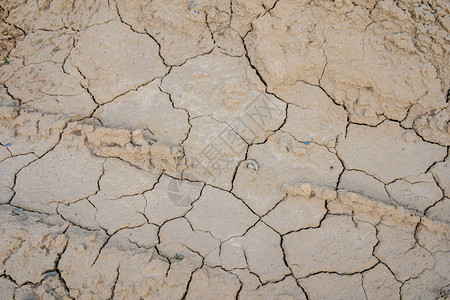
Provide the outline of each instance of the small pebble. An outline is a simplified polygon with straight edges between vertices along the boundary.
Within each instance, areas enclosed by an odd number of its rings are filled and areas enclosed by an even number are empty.
[[[23,211],[24,210],[20,208],[16,208],[12,211],[17,214]]]
[[[414,143],[416,140],[416,135],[415,133],[411,131],[407,131],[404,135],[403,133],[403,139],[408,143]]]
[[[51,277],[56,277],[58,275],[56,271],[51,271],[46,273],[45,272],[44,277],[53,276]]]
[[[257,171],[259,168],[259,166],[257,162],[253,160],[248,160],[246,165],[248,169],[251,169]]]

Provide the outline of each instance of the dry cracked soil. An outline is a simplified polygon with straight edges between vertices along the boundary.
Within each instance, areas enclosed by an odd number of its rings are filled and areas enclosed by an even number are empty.
[[[172,0],[7,0],[0,3],[0,300],[72,299],[448,299],[450,295],[450,117],[449,100],[450,70],[450,2],[445,0]]]

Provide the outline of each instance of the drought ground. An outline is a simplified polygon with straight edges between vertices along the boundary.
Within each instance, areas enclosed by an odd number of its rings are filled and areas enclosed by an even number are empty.
[[[448,299],[450,292],[450,207],[449,52],[450,6],[448,1],[272,0],[154,1],[123,0],[8,0],[0,3],[0,233],[0,299],[436,299]]]

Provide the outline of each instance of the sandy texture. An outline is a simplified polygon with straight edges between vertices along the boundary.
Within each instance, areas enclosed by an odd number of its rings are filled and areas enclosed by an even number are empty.
[[[446,1],[339,0],[331,1],[265,0],[163,1],[95,0],[13,0],[0,3],[0,246],[0,299],[85,299],[284,299],[447,299],[450,295],[450,165],[449,54],[450,6]]]

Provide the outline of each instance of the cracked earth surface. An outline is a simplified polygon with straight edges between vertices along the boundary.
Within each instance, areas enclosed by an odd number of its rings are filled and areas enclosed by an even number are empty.
[[[13,0],[0,2],[0,52],[2,59],[0,73],[0,299],[445,299],[450,298],[450,126],[449,94],[450,6],[449,1],[337,0],[333,1],[263,0],[166,1],[158,0]]]

